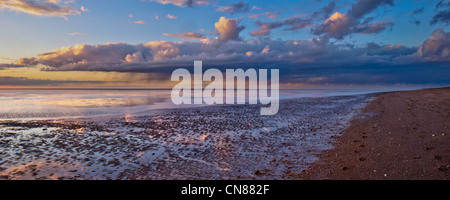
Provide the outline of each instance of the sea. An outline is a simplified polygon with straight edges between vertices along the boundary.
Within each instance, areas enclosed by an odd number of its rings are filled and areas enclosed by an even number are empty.
[[[65,117],[100,116],[109,115],[142,114],[155,110],[192,107],[207,106],[206,104],[194,105],[175,105],[171,99],[171,90],[74,90],[54,89],[42,90],[34,89],[16,90],[4,89],[0,91],[0,119],[39,119]],[[395,89],[303,89],[301,90],[280,90],[279,100],[297,98],[311,98],[337,96],[343,96],[395,91]],[[241,95],[246,95],[246,102],[248,99],[248,92],[244,94],[237,93],[236,96]],[[250,95],[257,95],[257,93],[250,93]]]

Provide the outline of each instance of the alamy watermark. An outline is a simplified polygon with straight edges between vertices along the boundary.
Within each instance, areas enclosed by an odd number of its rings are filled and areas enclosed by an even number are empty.
[[[202,65],[202,61],[194,61],[194,71],[193,84],[191,74],[187,69],[179,68],[172,72],[171,81],[180,81],[172,90],[171,95],[172,102],[177,105],[184,104],[225,104],[246,104],[246,97],[245,92],[248,91],[248,104],[258,104],[258,98],[261,105],[269,105],[271,106],[261,107],[260,115],[274,115],[278,113],[279,107],[279,69],[271,69],[271,79],[268,81],[267,69],[259,69],[259,73],[254,69],[248,69],[245,71],[242,69],[226,69],[225,80],[223,78],[223,74],[220,70],[213,68],[207,69],[203,74]],[[203,89],[203,81],[212,82]],[[235,92],[244,92],[244,95],[235,95]],[[270,96],[268,93],[268,85],[270,82]],[[257,95],[251,95],[250,92],[257,92]],[[248,77],[248,88],[246,88],[247,82]],[[224,81],[226,86],[224,92]]]

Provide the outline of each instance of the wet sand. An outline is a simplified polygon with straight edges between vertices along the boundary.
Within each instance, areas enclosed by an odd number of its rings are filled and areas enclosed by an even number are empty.
[[[352,120],[350,125],[334,143],[334,147],[319,154],[320,159],[306,170],[299,174],[290,177],[294,179],[320,180],[325,179],[352,180],[356,179],[371,180],[384,180],[388,179],[403,180],[449,180],[450,150],[450,88],[441,88],[389,93],[381,94],[364,108],[359,116]]]
[[[179,109],[169,109],[151,113],[145,111],[143,115],[133,115],[101,117],[38,119],[4,120],[0,121],[0,179],[64,179],[195,179],[288,179],[290,175],[301,172],[318,159],[315,155],[326,149],[332,148],[331,143],[340,131],[344,130],[353,116],[373,98],[374,94],[315,98],[288,99],[280,101],[280,112],[274,116],[260,116],[260,105],[229,105]]]

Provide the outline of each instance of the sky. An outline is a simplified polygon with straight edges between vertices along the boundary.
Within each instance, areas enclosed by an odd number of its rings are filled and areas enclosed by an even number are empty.
[[[386,87],[424,85],[450,85],[450,0],[315,0],[305,1],[275,0],[265,1],[235,0],[231,1],[215,0],[0,0],[0,88],[171,88],[175,83],[170,81],[170,75],[176,68],[183,67],[192,70],[194,60],[202,60],[204,68],[233,68],[280,69],[281,88],[315,88]]]

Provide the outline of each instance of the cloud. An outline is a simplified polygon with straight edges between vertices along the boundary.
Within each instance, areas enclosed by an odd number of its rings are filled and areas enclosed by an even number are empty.
[[[146,24],[146,21],[140,20],[139,21],[135,21],[132,23],[139,24]]]
[[[406,47],[402,45],[380,45],[372,42],[368,42],[367,45],[366,51],[367,55],[372,56],[388,56],[399,57],[406,56],[414,54],[417,50],[417,48],[415,47]]]
[[[174,57],[178,55],[180,51],[178,47],[173,43],[165,41],[152,41],[142,45],[146,48],[150,49],[152,53],[153,61],[156,61],[167,60]],[[145,51],[145,49],[141,51]]]
[[[221,43],[231,40],[240,40],[239,35],[239,33],[246,27],[242,26],[239,26],[239,21],[236,19],[228,19],[225,17],[220,17],[219,21],[214,24],[215,29],[219,32],[219,36],[218,41]]]
[[[313,33],[317,35],[325,34],[328,36],[333,37],[337,39],[342,39],[343,37],[352,33],[352,28],[356,23],[347,14],[343,14],[339,12],[336,12],[331,16],[322,24],[312,30],[312,34]]]
[[[80,10],[84,12],[89,12],[89,10],[83,6],[81,6]]]
[[[369,34],[373,34],[381,32],[389,28],[393,28],[391,27],[395,24],[392,22],[387,22],[381,21],[379,22],[370,24],[363,24],[356,28],[354,32],[358,33]]]
[[[433,25],[438,23],[442,23],[446,25],[450,24],[450,9],[445,9],[447,10],[441,10],[433,16],[431,20],[430,19],[430,24]],[[448,0],[441,0],[436,4],[435,9],[437,10],[443,8],[450,8],[450,1]]]
[[[387,21],[372,22],[374,17],[363,17],[382,5],[393,5],[393,0],[360,0],[353,4],[347,15],[346,13],[336,12],[330,16],[331,13],[335,10],[336,6],[335,0],[330,2],[320,10],[312,13],[309,18],[296,17],[298,16],[288,18],[281,21],[264,22],[259,21],[255,22],[260,29],[249,32],[251,36],[268,36],[272,30],[281,27],[286,27],[282,30],[289,31],[295,31],[301,29],[314,27],[310,30],[313,34],[330,38],[342,39],[346,36],[354,33],[369,34],[373,34],[378,33],[393,27],[394,23]],[[248,16],[253,19],[258,18],[261,14],[256,14]],[[318,20],[322,20],[326,20],[321,24],[315,24],[314,22]]]
[[[239,20],[222,17],[214,24],[216,36],[210,38],[204,34],[192,32],[174,33],[164,33],[169,37],[180,37],[188,40],[174,41],[150,41],[142,44],[110,43],[94,45],[81,44],[57,49],[47,52],[41,53],[34,57],[21,58],[14,62],[17,66],[32,66],[39,65],[43,70],[66,71],[101,71],[132,72],[170,74],[176,67],[192,67],[192,60],[203,60],[205,65],[218,68],[249,67],[257,68],[274,66],[280,69],[281,81],[314,84],[380,83],[413,82],[417,80],[427,81],[417,77],[420,70],[425,74],[439,73],[439,81],[446,81],[444,77],[437,71],[446,72],[450,70],[445,67],[450,57],[450,36],[441,29],[436,30],[420,47],[407,47],[400,45],[389,45],[370,43],[361,46],[347,44],[343,41],[337,42],[330,42],[330,38],[341,39],[354,33],[369,34],[378,33],[392,27],[394,23],[387,21],[378,21],[367,15],[378,7],[385,5],[391,5],[391,1],[376,2],[361,0],[354,4],[347,13],[334,12],[335,7],[333,3],[328,4],[316,17],[307,18],[293,17],[264,23],[257,20],[258,29],[249,33],[255,36],[269,35],[272,30],[279,28],[290,31],[312,27],[314,22],[321,17],[324,21],[310,30],[318,37],[301,40],[288,40],[264,38],[255,38],[247,39],[239,37],[245,27],[241,25]],[[409,67],[413,68],[416,72],[408,72]],[[406,78],[416,78],[410,81]]]
[[[424,10],[424,7],[419,8],[415,9],[412,13],[413,17],[415,15],[422,14]]]
[[[207,5],[211,3],[209,0],[150,0],[150,1],[159,3],[164,5],[169,4],[171,4],[180,7],[193,7],[199,5]]]
[[[442,23],[447,25],[450,24],[450,10],[443,10],[445,11],[440,11],[432,17],[432,21],[431,19],[430,23],[432,25],[439,23]]]
[[[347,14],[338,12],[336,12],[327,19],[321,24],[312,29],[311,32],[316,35],[321,35],[338,39],[342,39],[346,36],[355,33],[373,34],[381,32],[393,26],[393,22],[381,21],[372,23],[373,18],[369,17],[364,19],[362,18],[377,8],[384,5],[388,5],[393,6],[393,0],[360,0],[352,5],[351,9],[349,10]]]
[[[279,14],[283,11],[275,11],[271,12],[267,12],[258,14],[253,14],[249,15],[249,18],[252,19],[257,19],[261,17],[261,16],[265,16],[266,18],[271,19],[279,18]]]
[[[263,13],[266,17],[270,19],[279,18],[279,14],[283,11],[275,11],[271,12],[267,12]]]
[[[19,59],[17,63],[23,65],[35,65],[40,64],[46,66],[43,70],[78,71],[107,71],[130,72],[158,72],[158,70],[167,70],[179,66],[189,66],[193,60],[198,59],[224,66],[229,64],[250,63],[278,62],[284,59],[290,60],[296,58],[296,56],[304,58],[311,54],[307,52],[317,53],[317,48],[321,45],[315,41],[290,42],[284,41],[260,40],[231,40],[221,43],[217,40],[210,39],[203,39],[198,42],[181,42],[153,41],[143,44],[133,45],[122,43],[110,43],[98,45],[76,45],[72,47],[67,47],[40,54],[36,57]],[[254,52],[251,59],[248,58],[249,51]],[[216,41],[211,43],[210,40]]]
[[[35,86],[50,85],[54,86],[56,84],[97,84],[106,83],[103,81],[84,81],[64,80],[59,80],[39,79],[31,79],[24,77],[16,77],[4,76],[0,76],[0,85],[3,86]]]
[[[202,39],[206,38],[203,34],[191,32],[184,32],[180,34],[167,33],[163,33],[163,35],[170,37],[178,37],[191,40],[196,39]]]
[[[169,19],[177,19],[177,17],[173,15],[169,14],[168,14],[165,16]]]
[[[296,77],[293,75],[286,75],[283,79],[290,82],[287,83],[298,83],[320,85],[368,85],[372,86],[379,85],[398,85],[421,84],[427,84],[448,85],[450,82],[447,77],[445,77],[444,73],[450,73],[450,69],[441,64],[437,64],[431,68],[427,67],[425,64],[405,65],[392,67],[387,65],[379,64],[375,65],[369,65],[357,67],[351,66],[353,67],[332,68],[327,71],[322,69],[323,70],[304,72],[303,77]]]
[[[268,54],[270,50],[270,48],[268,45],[264,47],[264,48],[261,52],[261,54]]]
[[[450,61],[450,33],[446,33],[443,28],[442,28],[435,30],[432,34],[423,44],[418,50],[418,54],[426,59],[430,60],[439,61]]]
[[[362,17],[371,12],[380,6],[384,5],[388,5],[393,6],[393,0],[359,0],[357,3],[353,4],[351,10],[349,11],[349,15],[354,18],[358,19]]]
[[[237,13],[246,12],[250,10],[250,5],[241,1],[239,3],[231,4],[227,6],[221,6],[216,10],[218,11],[233,14]]]
[[[436,4],[435,9],[436,9],[448,7],[450,7],[450,1],[448,0],[441,0]]]
[[[18,64],[21,65],[35,65],[39,64],[39,63],[38,59],[34,57],[27,58],[25,57],[21,57],[23,58],[19,58],[17,61]]]
[[[13,63],[7,64],[9,63],[0,63],[0,70],[1,70],[9,68],[18,68],[25,67],[25,65],[11,64]]]
[[[330,1],[329,4],[323,7],[322,8],[321,10],[313,12],[312,17],[312,18],[325,19],[326,19],[332,14],[336,7],[336,2],[334,1]]]
[[[67,33],[66,35],[72,36],[76,36],[87,35],[86,33],[80,32],[75,32],[71,33]]]
[[[0,60],[15,60],[12,58],[2,56],[0,56]]]
[[[275,29],[293,31],[312,27],[313,38],[298,40],[290,40],[263,38],[241,38],[241,33],[245,28],[238,19],[222,17],[214,24],[216,36],[205,33],[186,32],[178,33],[164,33],[165,36],[182,38],[187,40],[167,41],[150,41],[141,44],[111,43],[94,45],[80,44],[38,54],[34,57],[21,58],[9,64],[0,64],[0,69],[18,67],[37,66],[50,71],[100,71],[133,72],[170,74],[175,67],[192,67],[193,60],[204,60],[204,66],[222,68],[244,67],[242,68],[276,67],[280,69],[282,82],[317,84],[390,83],[409,83],[433,81],[441,82],[450,81],[446,76],[450,70],[447,66],[450,59],[450,35],[442,29],[438,29],[418,47],[408,47],[396,44],[390,45],[370,42],[365,45],[353,45],[342,41],[336,42],[330,38],[341,39],[352,34],[373,34],[387,30],[393,26],[392,22],[375,19],[371,13],[383,6],[393,6],[392,1],[380,1],[360,0],[353,4],[347,12],[336,12],[336,3],[332,1],[307,18],[297,16],[283,19],[276,19],[281,11],[261,13],[257,15],[275,19],[270,22],[255,21],[260,29],[249,32],[254,36],[265,36]],[[2,77],[0,83],[17,83],[50,84],[51,80],[31,80],[26,78]],[[196,6],[199,1],[159,1],[181,7]],[[422,13],[422,9],[417,9],[411,13]],[[177,18],[169,13],[168,18]],[[67,35],[82,35],[76,32]],[[66,6],[59,1],[52,2]],[[241,12],[229,10],[229,13]],[[428,77],[420,77],[421,73]],[[320,20],[320,24],[313,25]]]
[[[44,16],[50,16],[65,17],[69,15],[79,15],[86,9],[83,7],[81,7],[81,11],[75,8],[67,5],[74,1],[49,0],[0,0],[0,8],[11,10],[13,11],[25,13],[33,15]]]
[[[260,39],[242,40],[232,40],[216,45],[219,41],[208,38],[195,42],[181,42],[153,41],[143,44],[133,45],[122,43],[112,43],[97,45],[78,45],[58,49],[53,51],[40,54],[36,57],[19,59],[16,64],[27,65],[35,65],[39,64],[47,66],[44,70],[76,71],[107,71],[130,72],[167,72],[175,67],[191,65],[193,60],[202,60],[209,65],[227,67],[238,65],[249,67],[254,66],[264,66],[268,65],[287,66],[288,71],[296,69],[295,66],[302,66],[315,68],[351,65],[362,65],[370,63],[390,63],[393,58],[416,52],[416,48],[412,50],[402,46],[385,46],[373,44],[367,47],[352,47],[333,44],[324,39],[294,40],[285,41],[281,40]]]
[[[227,42],[240,42],[239,32],[243,30],[237,19],[228,19],[222,16],[215,25],[219,35],[216,39],[208,38],[200,34],[187,32],[180,34],[166,34],[164,35],[196,39],[200,39],[200,42],[185,43],[162,41],[151,41],[144,44],[132,45],[124,43],[110,43],[95,45],[80,44],[73,46],[65,47],[48,52],[39,54],[35,57],[21,58],[16,61],[18,65],[41,65],[48,66],[43,70],[82,70],[93,71],[97,70],[102,71],[126,71],[139,70],[144,65],[150,68],[156,65],[165,65],[171,63],[182,63],[187,60],[196,59],[227,59],[228,55],[222,51],[232,47]],[[221,48],[217,47],[221,44]]]
[[[257,22],[257,24],[260,28],[260,29],[253,31],[252,31],[249,33],[253,36],[265,36],[269,35],[271,30],[275,29],[284,25],[284,23],[282,22],[271,22],[265,23]]]
[[[424,11],[425,7],[420,7],[422,8],[418,8],[412,11],[411,15],[411,19],[410,22],[418,26],[421,24],[421,21],[416,18],[417,15],[421,15]]]
[[[293,17],[289,18],[284,21],[284,25],[288,27],[285,28],[285,30],[290,30],[292,31],[300,29],[308,28],[312,26],[312,24],[311,19],[305,19],[297,17]]]
[[[17,62],[17,64],[34,65],[38,64],[42,64],[51,67],[57,68],[63,66],[90,64],[94,65],[96,64],[103,65],[112,64],[116,64],[124,61],[116,59],[119,58],[125,59],[128,54],[132,54],[144,48],[140,46],[135,46],[123,43],[106,43],[108,44],[94,45],[89,45],[81,44],[73,46],[68,47],[64,47],[56,50],[40,54],[36,57],[28,58],[20,58]]]
[[[260,29],[253,31],[250,32],[250,35],[255,36],[265,36],[269,35],[271,30],[284,26],[286,26],[287,27],[283,30],[287,30],[294,31],[299,29],[308,28],[312,26],[312,24],[311,19],[304,19],[296,17],[293,17],[286,19],[283,21],[277,21],[264,23],[257,21],[256,23],[260,28]]]
[[[408,56],[415,53],[418,49],[405,47],[400,45],[381,45],[373,43],[364,47],[351,47],[329,43],[320,39],[289,41],[263,39],[253,39],[244,41],[230,41],[219,46],[197,42],[175,42],[155,41],[140,45],[132,45],[130,52],[122,53],[117,53],[114,59],[110,58],[106,61],[90,58],[91,53],[97,52],[97,57],[101,57],[100,51],[109,51],[102,44],[85,49],[90,51],[82,54],[86,62],[68,63],[68,60],[74,60],[79,55],[59,49],[59,56],[51,59],[67,62],[55,62],[51,70],[68,71],[107,71],[130,72],[145,72],[169,74],[178,67],[192,67],[192,60],[204,60],[204,66],[213,67],[221,69],[235,67],[254,68],[274,66],[280,69],[280,79],[282,83],[331,84],[381,84],[429,82],[429,81],[444,82],[449,78],[442,75],[450,71],[446,64],[440,65],[425,63],[420,65],[416,60],[400,65],[392,65],[392,59]],[[125,47],[119,45],[114,47],[115,51],[119,51]],[[421,77],[420,74],[428,74]]]

